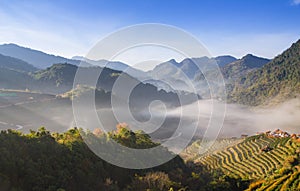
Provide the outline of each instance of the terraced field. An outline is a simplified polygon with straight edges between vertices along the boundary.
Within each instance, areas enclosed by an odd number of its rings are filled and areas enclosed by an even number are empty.
[[[296,152],[299,152],[299,144],[294,141],[290,138],[274,138],[268,137],[264,135],[258,135],[247,138],[243,140],[232,140],[230,144],[225,144],[220,142],[224,148],[223,149],[219,146],[220,149],[207,153],[203,155],[194,155],[193,158],[196,163],[204,165],[208,169],[221,169],[226,174],[234,177],[246,179],[260,179],[272,174],[277,170],[282,167],[282,164],[287,156],[295,155]],[[300,177],[298,172],[295,174],[290,174],[291,177],[287,176],[282,182],[291,178]],[[196,145],[192,145],[192,147],[188,148],[186,152],[192,152]],[[268,151],[263,151],[261,150],[267,146],[272,149]]]
[[[230,146],[232,146],[243,141],[244,139],[231,138],[228,138],[224,139],[219,139],[213,142],[212,142],[208,140],[202,142],[202,140],[200,140],[193,142],[189,147],[188,146],[182,154],[181,152],[181,157],[185,159],[186,160],[193,161],[200,157],[203,157],[217,151],[220,151]],[[199,154],[202,149],[205,149],[208,148],[203,154]],[[203,146],[200,145],[204,143],[205,145],[209,145],[209,147]]]
[[[295,166],[289,173],[285,174],[275,174],[275,175],[271,177],[266,179],[267,180],[262,180],[252,183],[246,191],[254,191],[254,190],[258,191],[262,191],[266,190],[269,191],[273,190],[288,191],[293,191],[300,190],[300,166]]]

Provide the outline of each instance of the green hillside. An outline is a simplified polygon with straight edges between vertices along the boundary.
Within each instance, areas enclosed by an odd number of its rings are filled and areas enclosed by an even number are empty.
[[[294,155],[296,151],[298,146],[293,140],[289,138],[272,138],[262,135],[247,138],[242,142],[210,155],[200,158],[196,161],[206,166],[210,169],[222,168],[224,172],[231,175],[248,179],[254,179],[266,176],[268,174],[272,173],[281,166],[286,156]],[[273,149],[267,152],[263,152],[262,150],[264,146],[269,146]]]
[[[260,68],[265,64],[269,62],[270,60],[267,59],[254,56],[254,55],[249,54],[240,59],[228,64],[221,68],[221,71],[225,79],[232,80],[234,80],[242,76],[244,76],[251,72],[252,71],[254,71]]]
[[[194,157],[191,158],[185,157],[189,160],[193,160],[198,166],[204,166],[207,170],[214,171],[219,169],[228,176],[238,179],[248,180],[252,182],[247,190],[295,190],[299,189],[300,179],[300,143],[299,139],[288,137],[276,137],[268,136],[264,133],[259,135],[253,136],[243,139],[232,139],[218,140],[212,148],[208,152],[201,155],[197,154],[200,148],[199,141],[191,145],[187,150],[186,156],[189,154]]]
[[[281,102],[285,100],[293,98],[299,95],[300,91],[300,40],[299,40],[280,55],[276,57],[270,62],[259,69],[248,74],[247,76],[241,77],[232,90],[229,94],[229,99],[234,102],[250,105],[256,105]]]
[[[257,182],[252,183],[246,191],[255,191],[253,190],[261,191],[266,190],[270,191],[272,190],[289,191],[293,191],[300,190],[300,165],[295,165],[297,166],[292,166],[288,171],[284,168],[281,169],[273,175],[263,180],[255,181]],[[288,163],[291,162],[288,160],[294,160],[291,158],[289,158],[285,161]]]
[[[83,141],[81,135],[87,136],[93,141],[101,142],[103,147],[110,145],[112,139],[127,147],[142,149],[160,145],[151,141],[149,136],[140,131],[136,132],[129,130],[127,126],[119,125],[116,130],[105,134],[100,129],[96,129],[92,132],[80,133],[80,129],[70,129],[64,133],[51,133],[42,127],[37,131],[31,131],[27,135],[14,130],[2,130],[0,134],[0,190],[3,191],[68,191],[94,191],[98,190],[109,191],[184,191],[192,190],[197,191],[241,190],[247,187],[247,183],[239,180],[228,177],[220,172],[216,174],[211,173],[199,167],[194,169],[192,165],[185,164],[183,160],[178,156],[166,163],[160,166],[148,169],[140,170],[136,170],[121,168],[110,164],[95,155],[87,146]],[[125,153],[114,149],[108,153],[114,152],[119,155],[118,159],[123,160],[135,160],[134,156],[129,156]],[[173,154],[162,148],[163,154]],[[158,156],[156,160],[161,160]]]
[[[77,66],[65,63],[66,64],[55,64],[48,68],[47,69],[38,71],[33,74],[33,78],[41,82],[46,82],[50,84],[48,85],[53,85],[57,86],[64,85],[72,86],[73,84],[74,77],[76,73],[77,69]]]

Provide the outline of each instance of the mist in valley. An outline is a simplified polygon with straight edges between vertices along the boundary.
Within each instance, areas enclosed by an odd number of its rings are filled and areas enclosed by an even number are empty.
[[[271,108],[255,108],[234,104],[228,104],[224,105],[224,103],[216,100],[200,100],[194,103],[174,108],[166,107],[160,102],[156,102],[143,110],[135,112],[133,108],[129,108],[130,112],[128,115],[128,108],[114,108],[113,110],[109,107],[96,107],[98,119],[89,119],[93,127],[82,127],[93,131],[94,128],[102,128],[106,131],[110,131],[115,130],[116,124],[126,122],[132,130],[142,130],[150,135],[154,140],[164,140],[170,137],[183,136],[193,134],[195,139],[202,137],[209,128],[215,128],[210,125],[214,121],[223,128],[210,129],[210,134],[219,137],[239,137],[243,134],[251,135],[270,130],[280,129],[292,133],[300,133],[299,125],[300,123],[300,99],[293,99],[282,104]],[[31,129],[36,130],[41,126],[45,126],[48,130],[58,132],[63,132],[76,125],[73,113],[72,102],[68,99],[52,99],[52,100],[21,104],[20,105],[14,104],[0,108],[0,126],[1,130],[8,129],[17,129],[26,133]],[[93,108],[85,108],[81,111],[94,113]],[[218,117],[211,118],[212,113]],[[182,130],[176,131],[180,125]],[[121,120],[118,116],[122,116]]]
[[[258,132],[264,132],[264,131],[280,129],[292,133],[300,133],[300,127],[299,129],[300,119],[300,99],[293,99],[279,105],[271,107],[265,108],[255,108],[242,105],[234,104],[226,104],[226,110],[224,114],[224,121],[221,129],[220,130],[219,137],[238,137],[242,134],[254,135]],[[208,100],[202,100],[197,103],[199,105],[200,115],[199,123],[198,128],[198,132],[202,132],[206,130],[210,126],[208,126],[211,114],[214,112],[222,114],[218,111],[213,110],[212,104],[219,104],[223,105],[224,103],[216,101]],[[188,112],[182,114],[182,118],[198,118],[194,114],[194,107],[195,103],[185,106]],[[170,112],[169,111],[169,116],[180,116],[180,108],[178,108]],[[197,136],[202,135],[198,133]]]

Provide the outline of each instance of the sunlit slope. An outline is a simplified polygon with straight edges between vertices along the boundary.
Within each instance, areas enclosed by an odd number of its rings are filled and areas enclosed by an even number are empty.
[[[245,76],[242,76],[235,84],[233,90],[229,94],[229,100],[242,104],[251,105],[256,106],[262,104],[277,104],[285,101],[299,96],[300,91],[300,40],[295,43],[288,49],[281,54],[276,57],[270,62],[266,64],[261,68],[252,72]]]
[[[217,169],[221,169],[225,174],[239,178],[248,179],[257,179],[262,178],[275,173],[275,171],[281,168],[283,164],[286,157],[291,156],[297,155],[297,152],[299,152],[300,143],[288,137],[286,138],[279,138],[269,137],[265,135],[258,135],[247,138],[243,141],[232,146],[228,146],[228,147],[222,150],[212,152],[201,156],[195,157],[194,161],[199,164],[203,165],[208,169],[213,170]]]
[[[227,148],[227,147],[235,145],[243,141],[243,139],[229,138],[225,138],[223,139],[217,139],[217,140],[212,142],[207,140],[208,141],[203,141],[204,144],[209,145],[209,147],[201,146],[202,142],[202,140],[198,140],[194,142],[188,147],[180,154],[182,158],[183,158],[187,161],[193,161],[198,159],[201,157],[207,156],[215,152],[222,151],[222,150]],[[200,155],[201,154],[199,154],[202,148],[205,149],[207,148],[206,152]]]
[[[245,191],[254,191],[254,190],[258,191],[269,190],[292,191],[300,190],[300,167],[299,165],[294,167],[290,170],[286,172],[279,172],[272,176],[264,180],[257,181],[251,184],[250,185],[248,189]]]

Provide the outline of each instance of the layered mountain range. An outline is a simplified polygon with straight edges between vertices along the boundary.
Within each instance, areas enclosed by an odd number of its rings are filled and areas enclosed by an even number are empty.
[[[140,84],[141,92],[159,92],[158,94],[170,95],[179,93],[183,94],[192,93],[204,98],[211,98],[212,96],[209,92],[209,87],[207,83],[208,78],[214,78],[217,72],[222,73],[227,89],[228,97],[230,101],[249,105],[260,105],[271,100],[279,102],[295,97],[299,94],[299,89],[300,40],[290,48],[271,60],[259,57],[249,54],[239,59],[227,55],[213,58],[204,57],[198,58],[187,58],[179,62],[173,59],[158,65],[152,70],[146,72],[135,69],[121,62],[102,60],[95,61],[82,57],[74,57],[70,59],[58,56],[50,55],[43,52],[23,47],[13,44],[8,44],[0,45],[0,88],[11,89],[29,89],[49,93],[58,94],[66,92],[72,89],[74,77],[78,68],[85,68],[86,72],[95,72],[103,71],[104,78],[99,81],[96,87],[110,92],[114,83],[121,74],[124,75]]]

